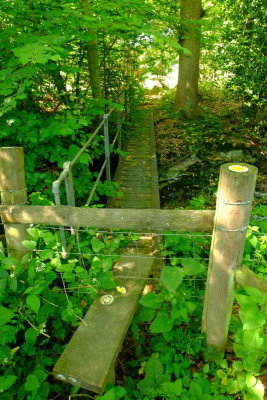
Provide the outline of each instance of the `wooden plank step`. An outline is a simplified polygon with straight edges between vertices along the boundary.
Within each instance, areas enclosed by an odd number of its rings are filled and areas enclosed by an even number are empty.
[[[151,248],[146,252],[147,258],[138,257],[131,248],[128,253],[124,254],[117,263],[114,268],[114,274],[117,285],[126,288],[126,294],[119,293],[116,289],[104,293],[113,297],[113,302],[108,305],[102,305],[101,300],[103,294],[95,299],[89,310],[63,353],[55,365],[53,372],[56,378],[98,393],[102,393],[108,383],[114,383],[114,365],[123,341],[128,329],[144,287],[146,280],[149,276],[155,259],[151,254]]]

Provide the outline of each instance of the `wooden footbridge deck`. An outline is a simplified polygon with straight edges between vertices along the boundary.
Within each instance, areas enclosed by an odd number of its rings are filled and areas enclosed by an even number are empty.
[[[157,163],[154,131],[153,114],[149,109],[141,112],[140,117],[134,128],[134,133],[130,136],[126,145],[126,149],[127,155],[120,160],[114,179],[115,181],[120,183],[123,196],[119,198],[112,199],[108,201],[108,207],[113,208],[133,208],[137,209],[152,208],[160,208],[158,181]]]
[[[110,296],[106,298],[111,304],[103,304],[103,293],[95,299],[89,310],[54,368],[54,373],[57,378],[82,387],[98,393],[102,392],[108,382],[114,382],[115,374],[115,363],[144,287],[146,280],[151,273],[152,267],[160,262],[154,257],[157,250],[155,242],[151,236],[147,235],[137,241],[134,246],[124,249],[119,261],[114,265],[113,272],[117,286],[123,288],[124,294],[116,289],[108,291],[105,295]],[[120,183],[120,189],[123,193],[123,196],[109,200],[107,206],[111,208],[118,208],[129,209],[127,213],[131,214],[131,209],[159,208],[159,196],[157,166],[154,131],[153,116],[151,111],[147,110],[142,112],[133,132],[128,139],[125,150],[128,154],[119,161],[114,180]]]

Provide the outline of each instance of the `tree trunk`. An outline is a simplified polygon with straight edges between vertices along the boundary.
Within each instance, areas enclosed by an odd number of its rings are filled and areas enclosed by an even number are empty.
[[[88,69],[89,73],[92,92],[93,98],[101,98],[102,96],[101,84],[100,77],[99,59],[98,52],[97,33],[96,31],[90,30],[90,34],[92,34],[96,38],[89,41],[87,47],[87,53]]]
[[[190,51],[191,54],[185,54],[181,51],[179,58],[179,75],[174,107],[175,112],[181,109],[182,116],[186,118],[193,118],[201,115],[202,113],[198,105],[198,87],[199,69],[200,47],[200,37],[201,33],[200,29],[201,9],[201,0],[180,0],[181,7],[180,16],[186,25],[184,29],[182,39],[180,43],[183,47]]]
[[[92,36],[92,39],[88,41],[86,48],[88,67],[90,82],[93,98],[102,98],[102,93],[100,75],[100,65],[98,53],[98,49],[97,30],[88,28],[90,29],[86,29],[88,33]],[[80,0],[81,9],[83,14],[88,16],[91,15],[90,8],[90,0]]]

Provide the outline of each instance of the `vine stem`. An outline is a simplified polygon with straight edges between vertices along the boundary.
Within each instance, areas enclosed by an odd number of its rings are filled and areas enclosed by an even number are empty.
[[[40,330],[35,326],[27,319],[26,318],[26,322],[36,331],[40,334],[41,334],[48,338],[51,338],[49,335],[44,332],[43,332]],[[23,314],[20,310],[19,312],[23,317]]]

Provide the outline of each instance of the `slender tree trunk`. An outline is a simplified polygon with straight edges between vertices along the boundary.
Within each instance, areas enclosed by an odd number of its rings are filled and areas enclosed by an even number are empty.
[[[179,71],[178,82],[175,100],[174,109],[176,112],[180,109],[183,117],[188,118],[193,118],[201,115],[202,113],[198,105],[198,86],[199,70],[200,48],[200,38],[201,0],[180,0],[181,9],[180,14],[181,19],[185,22],[185,26],[181,42],[180,43],[183,47],[190,51],[191,54],[185,54],[181,52],[179,58]]]
[[[100,75],[99,60],[98,51],[97,32],[92,30],[89,30],[90,34],[92,34],[96,38],[89,41],[87,47],[87,53],[88,69],[89,73],[92,92],[93,98],[100,98],[102,97],[102,93]]]
[[[88,67],[90,82],[93,98],[102,98],[102,93],[100,75],[100,66],[98,50],[97,30],[88,28],[90,29],[87,30],[90,35],[92,35],[92,39],[88,41],[86,48]],[[82,8],[82,13],[86,15],[90,15],[90,0],[80,0],[81,10]]]
[[[66,84],[63,78],[60,73],[60,69],[58,65],[55,61],[51,60],[47,61],[51,66],[49,73],[53,80],[53,82],[57,90],[60,101],[66,105],[68,105],[70,102],[69,94],[67,93]]]

